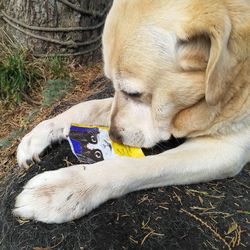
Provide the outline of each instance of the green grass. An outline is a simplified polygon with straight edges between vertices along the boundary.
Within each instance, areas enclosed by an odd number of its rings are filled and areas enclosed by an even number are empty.
[[[62,98],[73,85],[73,81],[70,77],[69,71],[67,66],[68,62],[59,57],[36,58],[32,55],[32,51],[27,49],[19,44],[12,38],[6,34],[2,28],[0,28],[0,106],[1,110],[13,110],[25,100],[29,101],[33,101],[36,106],[34,108],[24,119],[25,123],[31,123],[41,108],[49,106],[58,99]],[[11,145],[12,141],[24,134],[25,130],[18,128],[10,133],[5,137],[0,139],[0,148],[5,148]]]
[[[59,79],[68,78],[69,76],[69,72],[66,66],[66,62],[60,57],[56,57],[56,56],[54,57],[48,57],[45,62],[49,68],[50,71],[52,76],[52,79]]]
[[[5,104],[10,103],[15,103],[19,104],[23,99],[23,94],[29,94],[32,88],[32,84],[41,79],[41,73],[35,67],[31,67],[30,61],[29,61],[24,52],[20,49],[16,49],[13,53],[5,56],[0,63],[0,98]]]
[[[67,92],[73,85],[73,81],[69,77],[69,72],[66,66],[65,67],[65,62],[59,57],[51,57],[46,59],[46,63],[48,66],[51,73],[50,72],[51,77],[50,78],[47,82],[43,91],[42,90],[43,102],[43,106],[48,106],[52,104],[55,101],[63,97],[64,97]]]
[[[7,136],[9,137],[0,138],[0,149],[2,148],[6,148],[10,146],[13,140],[21,136],[22,135],[24,135],[24,130],[22,129],[17,129],[13,131]]]
[[[4,35],[0,40],[0,101],[6,105],[19,104],[28,96],[29,96],[32,91],[37,90],[37,87],[46,83],[48,79],[56,80],[57,79],[64,79],[69,78],[69,72],[66,66],[68,63],[59,57],[36,58],[32,55],[32,51],[25,48],[19,44],[9,36],[2,30],[0,28],[0,32]]]
[[[42,94],[43,96],[43,106],[48,106],[50,105],[55,101],[65,96],[65,95],[68,91],[73,85],[73,83],[71,80],[67,79],[56,79],[54,80],[48,80],[46,88],[44,89]]]

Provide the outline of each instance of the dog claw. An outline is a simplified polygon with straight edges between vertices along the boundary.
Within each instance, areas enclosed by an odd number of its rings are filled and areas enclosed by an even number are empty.
[[[33,161],[35,161],[37,163],[41,162],[41,160],[38,155],[34,155],[33,157]]]
[[[23,168],[28,169],[29,167],[28,163],[26,161],[22,163],[21,166]]]

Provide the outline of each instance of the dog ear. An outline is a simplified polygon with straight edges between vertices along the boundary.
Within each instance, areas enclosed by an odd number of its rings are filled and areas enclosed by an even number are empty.
[[[227,88],[228,83],[227,76],[230,70],[230,59],[228,49],[228,43],[231,32],[231,23],[229,18],[225,13],[225,16],[220,17],[220,20],[215,19],[215,24],[212,19],[201,18],[195,21],[189,22],[181,27],[179,35],[177,31],[177,35],[183,42],[187,43],[197,37],[201,37],[203,36],[209,38],[210,42],[210,49],[205,74],[205,94],[206,102],[210,105],[217,105],[220,101]]]
[[[214,27],[210,32],[209,36],[211,41],[210,55],[206,71],[206,77],[205,81],[206,87],[206,100],[209,105],[217,105],[221,99],[226,90],[228,81],[227,80],[227,76],[229,69],[228,65],[230,64],[229,60],[230,60],[228,53],[227,47],[230,34],[231,30],[231,26],[225,24],[223,28],[218,30]]]

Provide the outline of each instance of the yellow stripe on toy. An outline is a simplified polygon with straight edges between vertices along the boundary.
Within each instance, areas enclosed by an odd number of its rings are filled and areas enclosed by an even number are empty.
[[[135,158],[144,157],[144,153],[142,152],[141,148],[127,146],[127,145],[120,144],[112,141],[112,143],[113,149],[116,154],[120,156],[135,157]]]

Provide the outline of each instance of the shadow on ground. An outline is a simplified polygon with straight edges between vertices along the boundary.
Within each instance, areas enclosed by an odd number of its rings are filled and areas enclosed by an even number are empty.
[[[47,249],[61,249],[65,250],[80,249],[209,249],[248,249],[250,242],[250,213],[249,209],[250,201],[250,189],[249,184],[250,166],[248,166],[235,178],[203,184],[196,185],[160,188],[136,192],[116,200],[109,201],[82,218],[75,221],[59,225],[48,225],[36,222],[19,220],[13,217],[11,213],[15,198],[26,182],[34,176],[46,170],[51,170],[65,167],[70,163],[78,163],[72,154],[68,143],[64,141],[63,145],[55,145],[44,157],[41,163],[33,166],[24,174],[18,169],[5,178],[0,185],[0,249],[7,250],[34,249],[38,250]],[[91,99],[98,98],[103,98],[111,95],[112,89],[108,86],[105,90],[91,97]],[[69,104],[63,102],[53,113],[57,113],[67,108]]]

